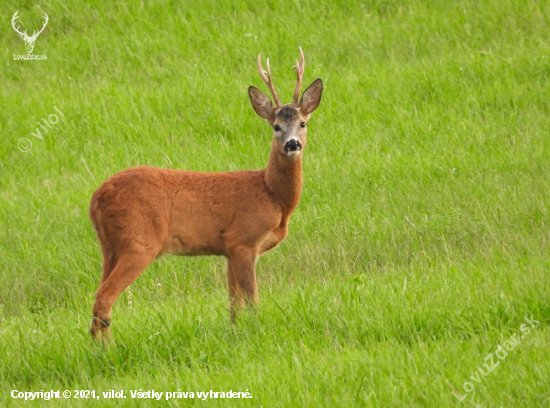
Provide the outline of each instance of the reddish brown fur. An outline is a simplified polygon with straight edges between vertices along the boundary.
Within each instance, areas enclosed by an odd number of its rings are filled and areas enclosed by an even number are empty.
[[[243,306],[246,300],[251,306],[259,303],[254,266],[258,256],[278,245],[287,236],[289,219],[299,200],[302,183],[302,155],[289,156],[285,153],[281,136],[274,135],[268,166],[263,170],[216,173],[193,172],[145,167],[137,167],[122,171],[106,180],[93,195],[90,207],[90,217],[96,230],[104,258],[101,284],[95,294],[91,332],[95,338],[108,335],[112,307],[117,298],[143,271],[155,258],[163,254],[188,255],[222,255],[228,259],[227,275],[230,299],[231,319],[235,319],[237,306]],[[305,145],[306,134],[299,124],[306,121],[321,99],[322,83],[318,80],[303,94],[310,93],[316,105],[296,106],[297,116],[291,119],[279,117],[273,108],[266,120],[271,124],[280,123]],[[257,99],[250,94],[256,112],[259,108]]]

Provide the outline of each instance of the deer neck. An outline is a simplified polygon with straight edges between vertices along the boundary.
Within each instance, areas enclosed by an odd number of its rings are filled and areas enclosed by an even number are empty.
[[[267,188],[276,198],[279,202],[284,212],[287,216],[297,207],[300,196],[302,185],[302,155],[289,157],[281,153],[274,142],[271,149],[270,156],[265,172],[265,180]]]

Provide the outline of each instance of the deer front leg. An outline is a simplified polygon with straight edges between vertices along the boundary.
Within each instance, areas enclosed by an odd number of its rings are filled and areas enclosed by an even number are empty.
[[[237,310],[246,304],[250,307],[256,306],[259,302],[255,270],[256,258],[256,252],[254,248],[242,247],[238,247],[230,252],[228,258],[228,266],[227,270],[228,278],[228,286],[230,301],[230,309],[231,321],[235,322]]]

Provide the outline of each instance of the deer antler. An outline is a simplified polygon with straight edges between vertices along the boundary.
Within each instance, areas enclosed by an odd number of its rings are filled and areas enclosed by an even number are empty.
[[[264,71],[261,64],[261,56],[259,53],[257,61],[257,64],[260,75],[263,80],[268,86],[272,94],[276,104],[277,109],[282,107],[281,101],[272,81],[271,73],[270,69],[269,58],[267,58],[267,71],[268,72]],[[267,73],[267,78],[266,74]]]
[[[16,14],[18,14],[18,11],[16,11],[12,19],[11,24],[15,31],[23,37],[27,37],[28,39],[28,35],[26,34],[26,30],[23,32],[19,31],[19,27],[15,27],[16,19],[20,17]]]
[[[43,31],[47,24],[49,20],[48,16],[45,12],[45,21],[42,28],[36,34],[36,30],[33,31],[32,39],[36,39],[41,32]]]
[[[296,61],[296,65],[292,69],[296,69],[297,75],[297,81],[293,99],[293,105],[296,106],[298,105],[299,95],[302,81],[304,72],[305,62],[304,55],[301,47],[299,47],[300,55],[300,64],[297,59]]]

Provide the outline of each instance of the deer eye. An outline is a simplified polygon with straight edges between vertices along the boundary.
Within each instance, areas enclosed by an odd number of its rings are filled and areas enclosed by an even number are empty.
[[[301,128],[305,128],[306,126],[306,122],[301,122],[300,125]]]
[[[276,125],[272,128],[277,132],[281,130],[281,127],[278,125]]]

